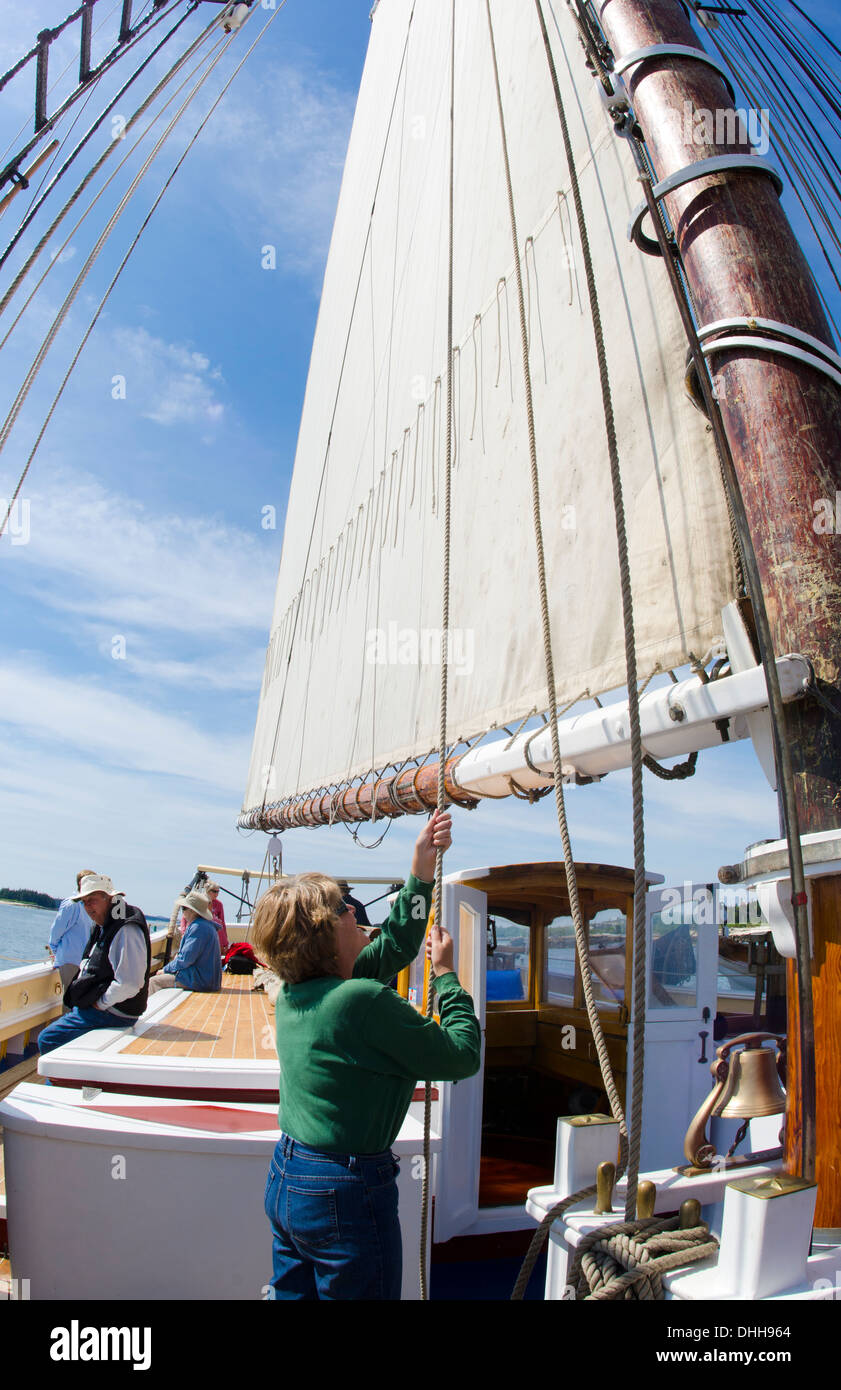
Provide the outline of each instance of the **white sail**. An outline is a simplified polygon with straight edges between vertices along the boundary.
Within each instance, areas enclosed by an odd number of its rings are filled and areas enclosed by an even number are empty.
[[[442,491],[446,421],[450,3],[412,3],[388,0],[376,9],[328,261],[297,449],[273,619],[244,810],[338,784],[431,752],[438,740],[442,579]],[[455,7],[454,446],[450,620],[449,739],[468,738],[547,706],[538,600],[516,284],[491,52],[484,4]],[[736,592],[726,509],[711,434],[683,391],[685,340],[663,266],[628,243],[626,227],[641,194],[630,152],[614,132],[569,16],[560,5],[551,36],[578,167],[604,321],[626,505],[640,676],[703,655],[720,629],[720,609]],[[494,0],[492,8],[525,286],[558,703],[625,684],[615,531],[598,369],[558,116],[535,11],[520,0]]]

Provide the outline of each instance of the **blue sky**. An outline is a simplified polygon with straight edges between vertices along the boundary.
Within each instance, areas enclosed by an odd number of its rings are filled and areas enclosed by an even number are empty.
[[[27,544],[2,543],[2,615],[0,619],[0,883],[65,894],[80,866],[107,872],[149,913],[165,913],[198,862],[260,868],[266,838],[240,834],[235,826],[246,776],[298,423],[332,219],[369,30],[370,0],[289,0],[230,90],[150,223],[89,342],[26,480],[31,530]],[[752,840],[777,834],[775,802],[749,746],[702,755],[695,779],[675,787],[647,779],[649,867],[676,881],[709,879]],[[0,459],[0,497],[8,496],[87,321],[157,190],[199,118],[173,137],[86,282]],[[561,857],[552,798],[532,808],[513,801],[456,814],[456,842],[448,867]],[[285,836],[285,867],[369,875],[404,873],[418,821],[394,823],[380,849],[364,853],[343,827]],[[567,801],[578,859],[628,864],[631,857],[629,778],[620,774],[595,787],[572,790]],[[0,353],[0,400],[4,414],[39,343],[104,219],[96,214],[58,258],[33,306]],[[4,15],[0,70],[26,51],[38,30],[64,18],[70,0],[35,0]],[[0,96],[0,147],[6,147],[29,116],[30,78],[21,74]],[[204,111],[268,15],[255,13],[210,79],[195,108]],[[184,29],[196,35],[216,8],[204,4]],[[77,137],[107,89],[106,78],[73,131]],[[265,245],[276,247],[277,270],[261,268]],[[276,529],[264,529],[265,508],[276,508]],[[381,827],[367,827],[361,839],[376,840]],[[95,12],[107,18],[113,5],[101,0]],[[16,307],[0,320],[1,338]]]

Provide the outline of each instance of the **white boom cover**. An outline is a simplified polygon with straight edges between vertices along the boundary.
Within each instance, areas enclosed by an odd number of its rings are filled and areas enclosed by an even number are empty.
[[[429,753],[438,741],[446,392],[450,3],[386,0],[376,8],[325,277],[289,500],[275,606],[244,810],[275,803]],[[543,665],[516,284],[491,52],[484,3],[455,6],[454,445],[450,629],[449,738],[453,742],[548,707]],[[581,182],[607,343],[630,547],[639,675],[702,655],[720,629],[720,608],[736,593],[726,508],[711,436],[683,390],[686,345],[663,265],[629,244],[626,225],[642,194],[630,152],[612,128],[565,5],[544,6]],[[493,16],[525,288],[558,702],[624,685],[625,672],[615,528],[597,361],[561,132],[536,12],[525,0],[492,0]]]

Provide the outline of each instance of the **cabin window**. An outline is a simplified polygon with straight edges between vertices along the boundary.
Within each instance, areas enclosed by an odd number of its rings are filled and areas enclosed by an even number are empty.
[[[619,1010],[625,1002],[627,917],[619,907],[591,911],[584,924],[588,942],[594,999],[601,1008]],[[570,1008],[584,1008],[585,1004],[580,971],[577,962],[573,918],[569,915],[558,915],[546,925],[544,941],[543,984],[542,999],[544,1003]]]
[[[543,985],[542,998],[546,1003],[573,1006],[575,1002],[575,990],[577,969],[574,927],[572,916],[560,915],[547,924],[545,931]]]
[[[684,921],[684,915],[679,907],[652,914],[651,925],[650,965],[648,997],[648,1007],[657,1010],[672,1008],[695,1008],[697,1004],[698,927],[691,921]]]
[[[597,912],[590,917],[588,924],[589,962],[592,974],[593,994],[597,1003],[618,1008],[625,1002],[626,952],[626,938],[627,920],[624,912],[614,908],[608,908]]]
[[[529,999],[530,921],[516,922],[498,912],[491,912],[488,917],[488,950],[486,988],[487,1002],[523,1002]]]

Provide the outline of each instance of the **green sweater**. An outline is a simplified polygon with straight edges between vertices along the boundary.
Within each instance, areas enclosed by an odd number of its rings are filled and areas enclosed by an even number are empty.
[[[283,984],[276,1002],[277,1048],[280,1063],[279,1122],[284,1133],[304,1144],[331,1152],[370,1154],[387,1150],[398,1134],[419,1079],[458,1080],[474,1075],[480,1066],[481,1040],[472,1000],[452,972],[435,979],[441,1023],[423,1017],[386,983],[418,955],[426,930],[433,886],[411,876],[400,892],[382,932],[357,958],[351,980],[325,976],[295,985]]]

